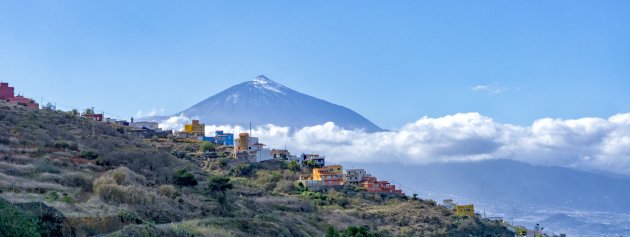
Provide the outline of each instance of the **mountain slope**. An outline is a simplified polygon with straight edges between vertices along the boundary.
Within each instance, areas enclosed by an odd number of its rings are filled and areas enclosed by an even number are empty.
[[[357,113],[347,108],[292,90],[261,75],[250,81],[236,85],[208,98],[197,104],[177,114],[200,119],[207,124],[230,124],[244,126],[248,126],[250,122],[257,125],[269,123],[282,126],[288,126],[294,128],[323,124],[331,121],[341,127],[348,129],[363,129],[370,132],[383,130]]]
[[[114,236],[322,236],[327,231],[346,232],[353,229],[366,228],[374,236],[398,236],[405,234],[416,236],[514,236],[505,226],[478,218],[456,217],[452,211],[437,206],[431,201],[391,197],[357,191],[351,187],[321,193],[305,190],[293,182],[311,173],[309,168],[292,167],[285,161],[273,161],[251,164],[241,163],[234,159],[222,156],[205,160],[201,159],[200,142],[176,138],[143,140],[131,135],[126,127],[111,125],[81,118],[71,112],[27,109],[0,101],[0,236],[72,236],[91,236],[107,234]]]
[[[417,192],[423,197],[427,196],[436,199],[451,198],[460,203],[474,203],[478,211],[487,211],[489,215],[514,218],[516,224],[532,227],[536,223],[544,224],[551,229],[565,233],[580,233],[580,236],[587,236],[583,230],[589,229],[590,236],[625,234],[630,224],[627,220],[630,210],[630,192],[630,178],[592,173],[565,168],[536,166],[512,160],[488,160],[479,162],[448,163],[421,165],[380,164],[360,164],[360,166],[369,169],[374,175],[395,181],[408,193]],[[567,219],[556,220],[560,218],[543,219],[554,213],[569,213],[582,216],[587,221],[578,225]]]
[[[362,166],[370,168],[377,176],[390,177],[418,191],[445,194],[451,194],[474,200],[483,200],[489,202],[498,202],[516,205],[555,207],[600,211],[630,212],[630,203],[624,200],[630,200],[630,178],[624,177],[614,177],[557,167],[549,167],[535,166],[513,160],[489,160],[480,162],[433,164],[417,166],[409,166],[389,164],[363,164]]]

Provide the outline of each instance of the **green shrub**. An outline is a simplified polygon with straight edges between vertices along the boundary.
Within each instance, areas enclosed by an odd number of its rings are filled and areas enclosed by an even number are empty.
[[[131,223],[140,224],[144,222],[139,218],[137,214],[133,212],[130,212],[124,209],[121,209],[118,214],[118,218],[119,217],[121,222],[124,223]]]
[[[63,149],[67,149],[71,147],[69,143],[65,141],[57,141],[56,143],[55,141],[54,147],[57,148]]]
[[[91,160],[97,159],[99,156],[99,154],[97,152],[89,150],[87,150],[81,151],[80,156],[80,157]]]
[[[355,227],[357,226],[350,226],[344,230],[341,234],[342,237],[376,237],[381,236],[380,234],[375,232],[371,232],[369,227],[367,226]]]
[[[44,194],[44,200],[48,201],[49,202],[53,202],[59,200],[59,196],[57,192],[52,191],[48,192],[45,196]]]
[[[315,205],[323,206],[324,205],[328,205],[330,202],[329,198],[325,195],[321,193],[317,192],[307,191],[303,191],[299,196],[302,198],[308,199],[312,200]]]
[[[232,189],[234,184],[230,183],[230,178],[225,176],[213,176],[209,178],[208,183],[208,190],[212,193],[220,192],[224,194],[228,190]]]
[[[69,204],[71,204],[75,202],[74,198],[72,196],[65,194],[64,193],[60,200],[62,202]]]
[[[249,164],[240,164],[234,167],[230,170],[230,174],[234,176],[249,176],[253,175],[254,171],[253,167]]]
[[[40,232],[40,228],[37,223],[38,223],[38,219],[36,217],[27,215],[21,212],[16,208],[9,203],[2,199],[0,199],[0,236],[11,237],[37,237],[41,236]]]
[[[175,174],[173,178],[176,185],[183,186],[195,186],[199,183],[198,182],[193,174],[189,172],[185,169],[179,169]]]
[[[216,145],[212,143],[205,141],[207,142],[203,142],[199,147],[199,151],[202,152],[215,151]]]
[[[297,161],[292,161],[288,163],[287,168],[293,171],[297,172],[301,171],[301,167],[298,163]]]

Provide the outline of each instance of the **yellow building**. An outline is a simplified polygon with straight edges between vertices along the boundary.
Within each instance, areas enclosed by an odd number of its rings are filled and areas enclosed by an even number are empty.
[[[455,208],[455,214],[458,216],[471,216],[471,217],[475,215],[474,209],[474,205],[472,204],[468,204],[470,205],[456,205]]]
[[[205,134],[205,124],[201,123],[199,123],[199,120],[192,120],[192,124],[186,124],[184,127],[184,132],[185,132],[193,136],[204,136]]]
[[[319,168],[314,168],[312,171],[313,180],[317,180],[322,181],[324,185],[341,185],[343,182],[343,169],[341,165],[329,165],[331,166],[326,166]]]

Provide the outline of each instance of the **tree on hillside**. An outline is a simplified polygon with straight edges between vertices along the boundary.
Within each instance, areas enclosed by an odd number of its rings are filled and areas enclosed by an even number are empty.
[[[228,190],[232,189],[234,184],[230,183],[230,179],[229,177],[221,176],[214,176],[209,179],[208,184],[208,190],[213,194],[219,192],[223,194]]]
[[[208,190],[211,196],[215,198],[221,206],[224,213],[229,207],[229,203],[228,205],[226,191],[227,191],[233,188],[233,184],[229,182],[231,181],[229,177],[221,176],[211,176],[208,181]]]
[[[297,171],[296,172],[301,170],[301,168],[297,161],[292,161],[288,163],[287,168],[293,171]]]
[[[90,107],[92,108],[88,108],[84,109],[83,115],[84,114],[94,114],[94,107]]]
[[[349,227],[343,231],[341,236],[344,237],[375,237],[380,236],[378,233],[370,232],[370,228],[368,226],[354,227],[356,226],[351,226]]]
[[[213,143],[205,141],[199,147],[199,151],[202,152],[215,151],[216,147]]]
[[[198,182],[193,174],[189,172],[185,169],[179,169],[174,175],[174,182],[176,185],[183,186],[195,186],[199,183]]]
[[[325,237],[339,237],[339,234],[337,233],[335,229],[332,225],[328,225],[327,231],[326,232]]]
[[[318,168],[321,166],[315,161],[311,160],[307,160],[303,162],[304,166],[310,168]]]

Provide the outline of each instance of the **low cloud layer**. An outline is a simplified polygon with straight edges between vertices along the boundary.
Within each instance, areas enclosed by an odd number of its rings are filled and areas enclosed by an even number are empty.
[[[273,125],[258,126],[252,131],[254,136],[260,137],[261,142],[272,148],[287,148],[294,153],[317,153],[326,155],[330,161],[337,162],[351,161],[356,162],[395,162],[405,164],[425,164],[435,162],[453,162],[474,161],[490,159],[511,159],[539,165],[559,166],[593,170],[609,171],[622,174],[630,174],[630,113],[615,115],[609,118],[585,118],[569,120],[545,118],[534,121],[531,126],[521,126],[497,123],[490,118],[476,113],[460,113],[438,118],[423,117],[415,122],[407,124],[398,131],[370,133],[356,130],[345,130],[330,122],[297,130]],[[165,128],[180,129],[189,119],[181,116],[171,118],[160,125]],[[248,130],[240,127],[210,125],[205,128],[211,136],[215,130],[238,133]]]

